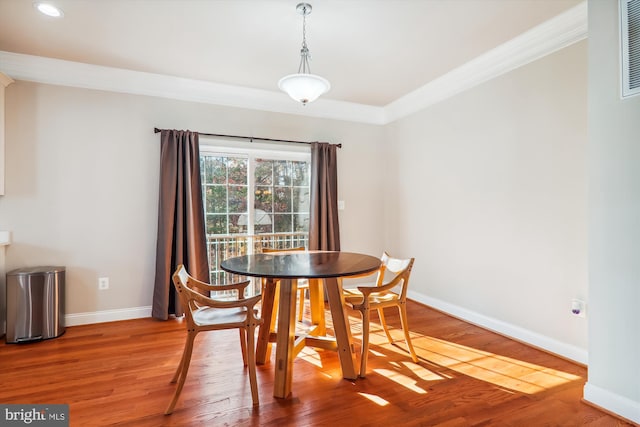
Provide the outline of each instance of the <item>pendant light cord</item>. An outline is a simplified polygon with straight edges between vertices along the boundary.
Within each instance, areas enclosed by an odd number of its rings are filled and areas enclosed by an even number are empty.
[[[311,74],[310,66],[309,61],[310,53],[307,45],[306,38],[306,15],[308,14],[305,7],[302,12],[303,18],[303,38],[301,52],[301,58],[299,67],[298,72],[300,74]]]

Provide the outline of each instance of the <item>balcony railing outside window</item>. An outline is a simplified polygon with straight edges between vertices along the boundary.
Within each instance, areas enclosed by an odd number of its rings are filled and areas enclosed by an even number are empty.
[[[267,247],[267,248],[288,249],[298,247],[303,247],[308,248],[308,232],[293,232],[291,233],[274,233],[251,235],[207,235],[207,240],[210,271],[210,279],[212,284],[219,283],[223,283],[229,280],[228,273],[224,272],[220,267],[220,263],[228,258],[251,254],[262,253],[262,248]],[[254,280],[254,287],[259,285]]]

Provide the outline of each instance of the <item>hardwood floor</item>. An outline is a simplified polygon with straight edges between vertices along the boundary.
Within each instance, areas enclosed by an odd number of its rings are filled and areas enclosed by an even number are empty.
[[[351,381],[341,379],[338,357],[334,352],[305,349],[295,361],[292,398],[287,400],[273,399],[273,364],[257,366],[261,405],[253,409],[247,372],[243,367],[237,330],[203,333],[197,338],[191,366],[183,392],[172,415],[162,415],[175,389],[169,382],[179,361],[186,333],[181,320],[160,321],[146,319],[70,327],[62,337],[38,343],[0,345],[0,403],[70,404],[70,426],[189,426],[193,425],[264,426],[584,426],[623,426],[632,425],[580,402],[586,378],[586,368],[466,323],[412,301],[408,308],[413,341],[420,360],[416,365],[405,352],[397,315],[390,311],[387,319],[400,340],[397,346],[388,344],[374,317],[367,378]],[[352,313],[354,336],[358,340],[358,314]]]

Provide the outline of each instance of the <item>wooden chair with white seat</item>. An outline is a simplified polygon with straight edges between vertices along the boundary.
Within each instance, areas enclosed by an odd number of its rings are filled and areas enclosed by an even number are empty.
[[[199,332],[229,329],[239,329],[241,341],[241,348],[244,365],[248,367],[253,406],[259,404],[255,357],[255,330],[261,321],[254,306],[261,300],[261,295],[245,297],[245,289],[250,284],[249,280],[238,283],[211,286],[190,276],[183,265],[179,265],[172,278],[185,314],[187,332],[187,336],[181,360],[170,383],[178,382],[174,395],[165,412],[166,416],[171,414],[183,388],[189,367],[195,338]],[[226,298],[222,300],[218,300],[205,296],[201,292],[208,294],[215,291],[231,291],[237,291],[236,299]]]
[[[414,258],[406,259],[391,258],[388,253],[384,252],[380,269],[378,270],[375,285],[361,286],[352,289],[348,288],[343,289],[345,303],[351,308],[360,312],[362,316],[362,340],[360,377],[365,377],[369,344],[370,310],[377,310],[380,321],[388,340],[392,345],[394,341],[389,331],[383,312],[384,308],[397,307],[400,313],[401,323],[406,343],[413,361],[418,362],[417,356],[411,342],[408,325],[406,306],[406,298],[411,270],[414,262]]]

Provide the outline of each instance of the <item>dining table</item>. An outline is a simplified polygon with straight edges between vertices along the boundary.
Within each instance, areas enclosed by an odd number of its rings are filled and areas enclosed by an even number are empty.
[[[277,252],[253,254],[230,258],[223,261],[220,265],[225,272],[265,279],[268,285],[263,289],[262,315],[264,320],[259,329],[256,351],[256,361],[260,363],[265,361],[268,342],[274,338],[276,345],[276,354],[274,384],[274,398],[289,398],[292,392],[293,363],[298,352],[306,346],[337,351],[342,371],[343,378],[353,380],[358,377],[355,351],[348,316],[346,312],[340,278],[358,276],[371,273],[379,269],[381,262],[379,258],[361,253],[334,251],[297,251],[295,252]],[[312,326],[305,334],[296,329],[296,317],[297,283],[299,279],[309,279]],[[324,321],[324,294],[323,283],[331,314],[334,336],[327,336]],[[275,334],[270,331],[270,320],[275,297],[276,286],[279,290],[278,303],[277,327]]]

